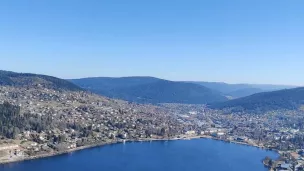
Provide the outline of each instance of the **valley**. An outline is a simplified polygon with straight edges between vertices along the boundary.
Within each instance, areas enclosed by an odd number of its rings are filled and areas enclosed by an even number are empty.
[[[304,112],[298,108],[269,108],[269,110],[261,110],[260,106],[253,105],[247,110],[246,106],[237,111],[233,106],[225,106],[225,108],[217,108],[205,103],[199,104],[173,103],[169,101],[165,103],[138,103],[105,97],[79,87],[67,81],[52,77],[37,75],[5,72],[1,75],[6,81],[2,81],[0,88],[0,121],[0,147],[1,151],[0,162],[5,163],[60,154],[90,147],[129,141],[141,141],[202,138],[207,138],[250,145],[262,148],[276,150],[281,154],[281,158],[277,161],[268,159],[265,165],[271,168],[276,168],[278,163],[296,164],[299,169],[304,164],[300,159],[304,138]],[[290,95],[286,102],[293,100],[293,104],[300,104],[303,100],[300,94],[301,88],[265,93],[244,97],[249,99],[262,96],[265,101],[273,99],[273,92],[277,100],[279,94]],[[234,100],[214,103],[220,106],[227,103],[247,102],[241,98]],[[163,90],[176,88],[174,83],[163,85],[172,87],[164,87]],[[159,95],[166,94],[160,90]],[[287,98],[281,98],[281,103]],[[296,158],[293,154],[300,154]],[[183,103],[189,99],[183,99]],[[190,85],[187,82],[186,87]],[[172,94],[181,92],[177,91]]]

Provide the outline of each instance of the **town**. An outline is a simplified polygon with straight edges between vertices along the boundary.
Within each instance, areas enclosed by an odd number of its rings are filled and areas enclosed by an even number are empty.
[[[244,144],[278,151],[281,157],[276,159],[265,158],[264,163],[269,169],[278,170],[303,170],[304,163],[303,142],[304,138],[303,129],[304,112],[298,111],[273,111],[263,115],[255,115],[243,113],[225,113],[225,111],[209,109],[207,105],[161,104],[156,106],[145,104],[137,104],[124,101],[106,98],[89,92],[81,91],[66,91],[49,89],[37,84],[37,86],[28,88],[5,86],[0,86],[0,103],[18,106],[23,117],[25,126],[11,128],[7,131],[7,136],[3,136],[0,141],[0,162],[4,163],[54,155],[94,146],[129,141],[144,141],[178,139],[199,138],[211,138],[224,141]]]
[[[170,137],[173,135],[181,134],[184,126],[168,113],[158,107],[147,105],[130,104],[124,101],[108,99],[91,93],[66,91],[62,92],[43,88],[38,86],[34,88],[29,88],[1,87],[0,93],[1,103],[6,103],[13,104],[20,107],[21,111],[21,115],[26,116],[27,122],[24,127],[19,128],[15,127],[8,130],[2,130],[7,136],[2,137],[1,148],[1,161],[12,161],[36,156],[40,156],[58,153],[85,146],[98,145],[118,142],[125,140],[156,139],[163,137]]]

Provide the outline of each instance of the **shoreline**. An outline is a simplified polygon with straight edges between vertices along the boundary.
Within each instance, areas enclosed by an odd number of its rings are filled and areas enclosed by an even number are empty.
[[[280,154],[280,151],[273,149],[269,149],[262,146],[247,143],[235,141],[232,141],[220,139],[210,136],[201,135],[201,136],[181,137],[179,138],[177,137],[165,139],[166,138],[160,139],[153,138],[147,139],[143,139],[131,140],[133,139],[108,142],[98,143],[90,145],[83,146],[71,149],[58,152],[49,153],[26,157],[14,160],[0,161],[0,165],[4,165],[12,163],[16,163],[26,161],[39,159],[62,155],[87,149],[105,146],[107,145],[111,145],[118,144],[126,142],[139,142],[158,141],[170,141],[183,140],[202,139],[208,139],[225,142],[228,143],[232,143],[236,144],[249,146],[254,147],[265,150],[275,151],[276,153]]]

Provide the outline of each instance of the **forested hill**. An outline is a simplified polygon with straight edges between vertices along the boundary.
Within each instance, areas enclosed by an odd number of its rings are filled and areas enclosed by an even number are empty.
[[[74,83],[84,88],[99,94],[113,98],[121,99],[134,102],[141,103],[176,103],[199,104],[203,104],[207,103],[216,102],[226,101],[227,98],[218,92],[197,84],[181,82],[170,81],[151,77],[134,77],[112,78],[108,78],[103,77],[99,78],[83,78],[85,79],[70,80]]]
[[[210,106],[211,108],[220,109],[225,109],[231,111],[241,111],[262,112],[274,110],[279,110],[283,109],[292,110],[297,110],[301,108],[304,103],[304,87],[299,88],[289,89],[288,89],[270,92],[259,93],[246,97],[233,100],[221,103],[217,103]]]
[[[174,103],[195,104],[204,104],[214,102],[226,101],[228,99],[219,93],[205,87],[199,85],[188,83],[177,82],[169,81],[159,81],[154,83],[120,89],[116,91],[114,97],[117,98],[121,98],[130,101],[140,102],[153,103]]]
[[[0,104],[0,134],[9,138],[13,138],[19,134],[20,132],[20,128],[17,126],[23,126],[24,122],[24,120],[20,115],[20,108],[17,106],[15,106],[5,102],[4,104]]]
[[[258,93],[265,92],[280,90],[293,88],[297,88],[295,86],[281,85],[261,84],[229,84],[221,82],[202,82],[192,81],[192,83],[195,83],[217,91],[220,92],[225,95],[229,96],[233,98],[239,98],[244,97]]]
[[[152,77],[141,77],[137,76],[139,77],[122,77],[118,78],[110,77],[94,77],[88,78],[74,79],[68,80],[79,86],[92,91],[96,92],[100,94],[107,94],[111,91],[115,91],[116,89],[125,88],[147,84],[154,83],[158,81],[159,81],[163,80],[158,78]]]
[[[82,90],[81,88],[74,84],[68,81],[54,77],[50,76],[34,74],[24,73],[18,73],[7,71],[1,71],[0,69],[0,85],[3,86],[8,86],[25,87],[29,87],[42,86],[46,88],[55,89],[67,90],[76,91]]]

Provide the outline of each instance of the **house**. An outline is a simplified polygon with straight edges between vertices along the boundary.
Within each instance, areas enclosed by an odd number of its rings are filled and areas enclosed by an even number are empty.
[[[217,136],[222,136],[226,134],[223,132],[219,132],[218,131]]]
[[[277,170],[283,170],[292,171],[292,165],[291,164],[283,163],[284,164],[279,164],[279,167],[278,165]]]
[[[236,137],[235,140],[240,142],[244,142],[248,140],[248,138],[246,137]]]
[[[193,130],[185,132],[186,135],[195,135],[196,133],[196,131]]]

